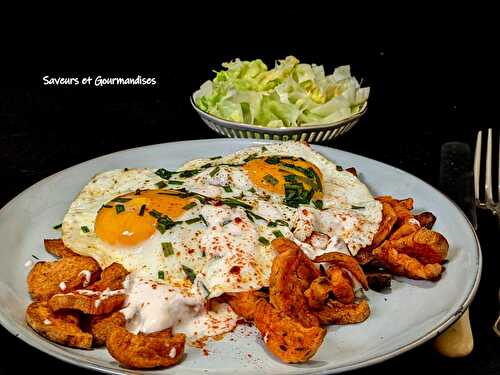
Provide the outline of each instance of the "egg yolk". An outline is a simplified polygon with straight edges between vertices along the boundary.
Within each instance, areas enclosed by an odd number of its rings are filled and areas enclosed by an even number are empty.
[[[302,184],[306,190],[314,189],[315,192],[313,197],[318,200],[322,195],[322,175],[319,169],[313,164],[299,158],[283,157],[273,157],[271,158],[260,158],[251,160],[244,164],[243,167],[253,184],[258,187],[271,192],[283,195],[285,194],[285,185]],[[311,171],[319,178],[319,184],[315,177],[311,177]]]
[[[138,192],[127,194],[114,199],[102,207],[98,213],[95,224],[95,230],[98,237],[109,244],[130,246],[138,244],[152,236],[156,232],[157,218],[151,215],[151,213],[159,213],[162,215],[167,215],[170,219],[174,220],[182,215],[189,207],[192,202],[197,202],[196,198],[183,196],[168,190],[146,190]]]

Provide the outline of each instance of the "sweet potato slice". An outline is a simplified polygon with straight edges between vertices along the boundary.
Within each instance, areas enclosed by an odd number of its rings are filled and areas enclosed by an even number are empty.
[[[267,296],[265,293],[258,291],[244,291],[246,292],[226,293],[225,296],[227,301],[236,314],[242,317],[248,321],[252,321],[254,318],[254,314],[256,306],[258,300]]]
[[[105,345],[108,336],[113,328],[117,326],[120,327],[124,327],[126,322],[124,315],[120,312],[116,312],[108,314],[92,316],[89,323],[90,328],[90,332],[93,337],[93,346],[101,346]]]
[[[185,335],[181,334],[170,336],[164,332],[149,334],[140,334],[136,335],[128,331],[124,327],[114,326],[107,337],[106,346],[112,357],[122,364],[130,368],[143,369],[161,367],[168,367],[176,364],[182,360],[184,352],[185,342]]]
[[[395,240],[409,235],[415,232],[421,228],[420,223],[415,219],[411,218],[404,221],[399,228],[398,228],[390,235],[389,240]]]
[[[430,264],[423,264],[416,259],[404,254],[400,254],[396,249],[382,246],[373,251],[374,255],[383,262],[388,269],[393,273],[397,275],[405,276],[412,279],[416,279],[435,280],[439,278],[444,268],[438,263]]]
[[[270,299],[271,304],[280,311],[286,313],[306,327],[318,326],[319,323],[317,319],[311,312],[306,298],[304,292],[316,278],[320,276],[319,270],[315,266],[313,262],[300,250],[292,248],[278,255],[273,262],[269,281]]]
[[[313,281],[308,289],[304,293],[307,299],[309,306],[314,309],[318,309],[322,307],[325,303],[329,296],[329,294],[332,290],[332,287],[330,281],[327,277],[320,276]]]
[[[417,214],[414,218],[420,222],[421,227],[424,227],[431,230],[436,220],[436,217],[430,212],[422,212],[424,213]]]
[[[315,312],[321,323],[325,325],[336,324],[342,325],[359,323],[367,319],[370,314],[370,309],[367,301],[362,299],[359,303],[345,304],[338,301],[329,300],[324,308],[316,311]]]
[[[314,259],[314,262],[318,263],[327,262],[342,268],[344,268],[351,272],[355,278],[359,281],[365,290],[369,289],[368,288],[368,283],[365,275],[363,270],[359,264],[356,259],[351,256],[342,253],[336,252],[329,252],[331,253],[326,253],[319,256]]]
[[[102,292],[98,292],[83,290],[78,290],[73,293],[63,294],[55,294],[49,301],[49,305],[53,311],[57,311],[66,309],[75,310],[91,315],[98,315],[107,314],[117,310],[123,305],[126,299],[126,295],[123,292],[119,293],[107,291]]]
[[[29,293],[34,300],[47,300],[57,293],[66,292],[70,292],[83,287],[99,278],[101,269],[96,261],[89,257],[75,256],[65,257],[53,262],[39,262],[34,265],[29,274],[27,279]]]
[[[44,239],[44,246],[47,252],[55,256],[60,258],[74,256],[80,256],[80,255],[74,252],[65,246],[62,240],[63,239]]]
[[[274,239],[271,243],[273,247],[278,253],[282,253],[286,251],[291,249],[300,250],[300,247],[292,241],[284,237],[279,237]]]
[[[92,335],[81,330],[79,326],[79,318],[78,314],[70,312],[53,312],[46,301],[38,301],[29,305],[26,312],[26,321],[31,328],[41,335],[52,341],[62,345],[85,349],[90,349],[92,345]]]
[[[350,304],[354,302],[355,296],[354,290],[349,276],[340,267],[333,266],[328,270],[328,274],[330,279],[331,288],[337,300],[344,304]]]
[[[98,291],[103,291],[107,289],[112,290],[117,290],[123,288],[123,283],[125,279],[129,273],[120,263],[113,263],[102,271],[100,280],[97,281],[88,287],[89,290]]]
[[[382,202],[382,219],[379,226],[377,233],[375,234],[371,244],[372,248],[377,246],[383,242],[389,235],[393,228],[393,227],[397,220],[397,215],[393,208],[390,204],[386,202]]]
[[[306,362],[315,354],[322,343],[326,332],[324,328],[317,326],[306,328],[296,320],[272,307],[266,300],[262,299],[257,302],[257,306],[255,312],[255,322],[256,326],[262,335],[267,348],[276,356],[286,363],[297,363]]]
[[[394,248],[400,253],[406,254],[424,264],[442,263],[446,259],[449,246],[445,237],[439,233],[425,228],[421,228],[407,236],[394,240],[388,241],[382,245],[383,247]]]

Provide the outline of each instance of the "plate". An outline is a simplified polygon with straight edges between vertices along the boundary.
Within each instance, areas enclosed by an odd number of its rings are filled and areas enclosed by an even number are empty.
[[[240,327],[220,341],[211,340],[207,346],[208,354],[198,349],[188,347],[186,359],[174,368],[150,371],[154,373],[198,374],[210,373],[243,375],[258,372],[278,374],[320,374],[340,372],[370,365],[398,355],[434,337],[455,321],[470,303],[479,283],[482,261],[478,240],[468,220],[458,207],[444,195],[421,180],[403,171],[382,163],[350,153],[322,146],[312,146],[315,150],[344,167],[354,166],[375,196],[385,194],[403,198],[414,197],[417,211],[424,210],[432,211],[437,217],[435,228],[447,238],[450,245],[449,258],[443,278],[437,283],[396,278],[389,293],[366,292],[372,312],[368,320],[360,324],[347,326],[331,326],[320,349],[309,363],[298,365],[285,365],[269,354],[254,328]],[[63,347],[52,343],[34,333],[24,322],[24,312],[30,301],[25,280],[30,268],[24,266],[34,255],[44,261],[53,258],[43,250],[43,238],[55,238],[61,234],[52,227],[60,222],[71,202],[80,190],[96,173],[114,168],[143,167],[174,169],[189,159],[230,153],[248,146],[267,143],[251,140],[213,139],[169,143],[137,148],[111,154],[82,163],[53,175],[28,188],[0,210],[0,236],[2,243],[0,254],[0,323],[13,334],[29,344],[57,358],[76,365],[108,373],[140,373],[120,367],[104,349],[86,351]]]

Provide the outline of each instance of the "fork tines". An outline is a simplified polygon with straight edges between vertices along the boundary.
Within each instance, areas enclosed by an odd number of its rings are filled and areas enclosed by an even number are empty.
[[[480,187],[481,160],[482,140],[482,131],[479,131],[477,135],[474,162],[474,186],[475,198],[477,207],[483,208],[491,210],[495,214],[500,214],[500,206],[498,202],[495,202],[493,195],[493,136],[493,130],[490,128],[488,132],[486,144],[486,155],[484,191],[485,201],[482,201],[480,197],[481,192]],[[498,193],[497,197],[500,197],[500,167],[496,173],[498,174],[497,187]],[[500,140],[498,153],[499,163],[500,166]]]

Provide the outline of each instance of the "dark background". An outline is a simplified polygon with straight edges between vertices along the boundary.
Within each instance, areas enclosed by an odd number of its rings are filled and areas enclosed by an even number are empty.
[[[306,6],[295,10],[249,9],[226,11],[187,13],[164,12],[157,18],[151,10],[151,21],[139,28],[134,22],[99,33],[94,28],[106,22],[95,13],[94,18],[79,24],[71,18],[63,18],[57,23],[49,23],[16,39],[7,38],[0,75],[0,180],[4,182],[0,191],[0,206],[40,179],[79,162],[122,149],[169,141],[217,137],[201,121],[190,107],[188,97],[205,80],[213,77],[212,70],[220,68],[220,63],[238,57],[245,59],[261,58],[272,67],[274,60],[293,54],[303,62],[323,64],[329,73],[338,65],[350,64],[354,75],[372,88],[367,115],[351,131],[326,145],[373,158],[401,168],[437,187],[439,179],[439,161],[441,144],[451,141],[465,142],[473,147],[477,130],[498,126],[488,120],[496,103],[485,91],[494,77],[490,40],[493,34],[488,9],[478,14],[472,9],[430,8],[379,9],[380,13]],[[455,374],[495,374],[500,373],[499,340],[490,329],[498,310],[498,282],[493,273],[498,263],[499,232],[493,217],[481,211],[479,231],[484,257],[483,279],[470,311],[476,346],[470,357],[459,359],[442,358],[427,344],[372,368],[356,371],[352,374],[367,374],[374,370],[389,373],[443,371]],[[28,364],[5,360],[0,363],[0,373],[10,373],[25,365],[43,371],[81,373],[85,371],[63,363],[33,349],[0,328],[0,338],[6,359],[16,355],[30,360]],[[53,77],[97,76],[118,77],[155,77],[158,83],[155,87],[77,87],[43,86],[42,77],[46,75]]]

